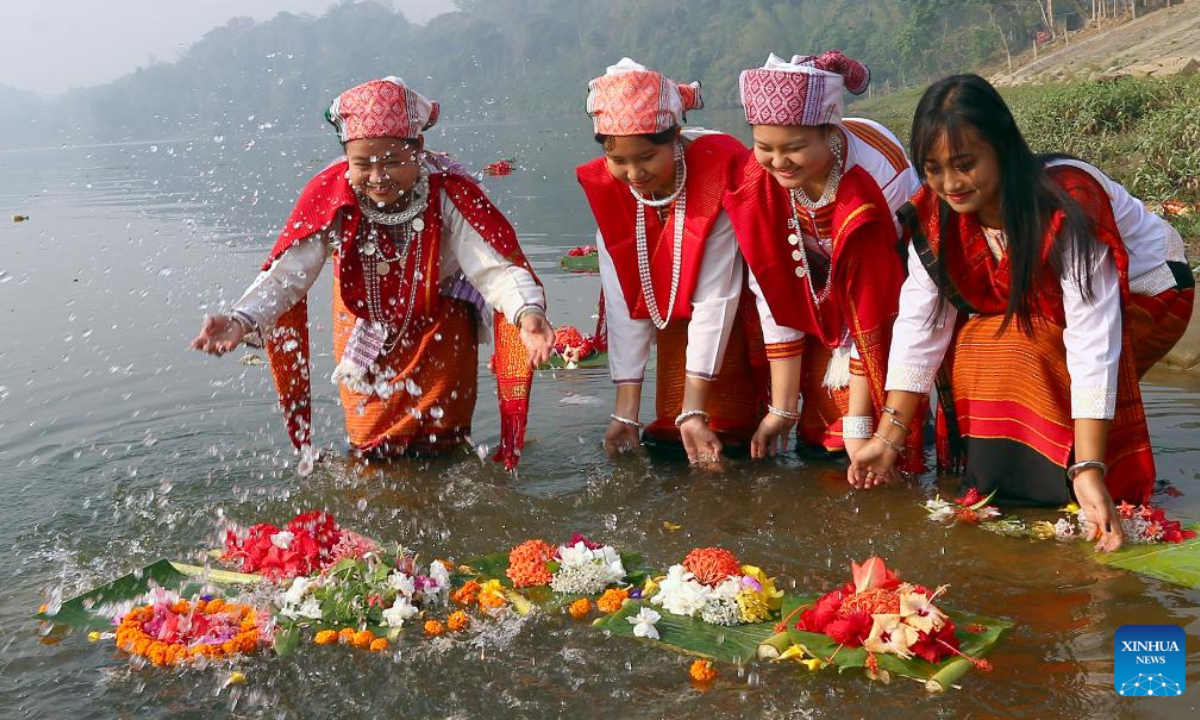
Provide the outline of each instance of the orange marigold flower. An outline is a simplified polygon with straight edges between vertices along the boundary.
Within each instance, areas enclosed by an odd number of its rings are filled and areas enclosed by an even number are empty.
[[[456,632],[464,630],[470,625],[470,618],[464,611],[455,611],[448,616],[447,626],[450,630]]]
[[[502,594],[493,592],[488,593],[482,593],[478,595],[478,604],[485,609],[495,609],[507,606],[507,600]]]
[[[470,605],[475,603],[478,599],[479,592],[481,587],[479,582],[473,580],[469,580],[460,587],[451,593],[451,598],[453,602],[462,605]]]
[[[186,614],[190,612],[190,603],[184,600],[179,600],[172,607],[172,611],[177,614]]]
[[[320,645],[326,645],[336,643],[338,640],[338,632],[333,630],[323,630],[316,633],[314,640],[315,644]]]
[[[204,611],[211,614],[218,612],[226,608],[227,603],[222,598],[214,598],[209,600]]]
[[[711,661],[704,659],[697,659],[691,665],[689,671],[690,677],[695,681],[699,683],[709,683],[717,677],[717,670]]]
[[[509,557],[509,567],[506,573],[516,587],[540,586],[549,584],[552,578],[551,573],[547,570],[546,565],[555,552],[555,548],[545,541],[538,539],[533,539],[520,544],[511,551]]]
[[[372,641],[369,646],[369,650],[373,652],[381,652],[388,649],[389,645],[389,641],[385,638],[380,637]]]
[[[356,631],[350,627],[344,627],[338,633],[339,641],[343,643],[349,643],[353,641]]]
[[[607,614],[615,613],[621,608],[625,601],[629,596],[629,592],[625,589],[614,588],[606,590],[597,602],[597,606],[600,611]]]
[[[736,557],[730,552],[722,548],[711,547],[695,549],[687,555],[683,563],[684,568],[693,574],[698,582],[710,586],[714,586],[730,577],[741,575],[741,566]]]
[[[872,615],[877,614],[897,614],[901,611],[899,597],[894,590],[885,590],[881,588],[877,588],[864,592],[851,595],[844,600],[838,612],[839,615],[846,615],[858,612],[865,612]]]
[[[359,648],[368,648],[372,641],[376,639],[374,633],[369,630],[363,630],[354,633],[352,641],[353,646]]]
[[[581,598],[569,604],[568,611],[572,618],[579,620],[583,619],[591,612],[591,601],[587,598]]]
[[[424,631],[427,637],[434,637],[442,635],[446,629],[445,625],[440,620],[434,619],[429,619],[424,624]]]

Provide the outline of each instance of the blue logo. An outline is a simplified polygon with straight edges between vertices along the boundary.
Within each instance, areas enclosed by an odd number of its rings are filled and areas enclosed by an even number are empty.
[[[1114,685],[1118,695],[1134,697],[1178,696],[1183,694],[1185,682],[1185,633],[1181,627],[1172,625],[1126,625],[1119,628],[1115,635],[1114,660],[1115,668]]]

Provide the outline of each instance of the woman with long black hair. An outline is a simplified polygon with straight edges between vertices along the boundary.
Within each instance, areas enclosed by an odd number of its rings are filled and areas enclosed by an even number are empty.
[[[851,479],[863,488],[880,484],[897,459],[906,425],[937,377],[941,466],[963,465],[968,483],[1009,503],[1056,505],[1076,498],[1089,519],[1098,550],[1115,550],[1123,540],[1113,501],[1147,502],[1153,488],[1155,470],[1137,378],[1174,346],[1189,321],[1195,289],[1178,234],[1119,185],[1088,164],[1063,156],[1037,156],[1030,150],[1005,102],[987,81],[975,75],[956,75],[933,84],[923,95],[914,118],[910,154],[928,184],[903,212],[910,237],[909,276],[903,287],[889,361],[886,406],[874,438],[853,457]]]

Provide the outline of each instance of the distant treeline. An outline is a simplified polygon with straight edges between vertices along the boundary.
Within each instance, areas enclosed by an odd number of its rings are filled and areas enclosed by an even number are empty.
[[[396,74],[443,103],[447,121],[473,122],[581,115],[586,81],[626,54],[683,81],[702,80],[710,107],[735,104],[737,73],[762,62],[769,51],[785,56],[837,48],[870,64],[874,74],[873,91],[918,84],[930,78],[1004,58],[1004,46],[1027,46],[1044,25],[1044,5],[1034,0],[486,0],[457,0],[458,9],[417,27],[396,10],[374,2],[343,2],[317,18],[283,13],[264,23],[238,18],[208,33],[174,62],[151,65],[103,86],[76,91],[52,100],[0,88],[0,145],[15,146],[191,136],[244,132],[319,131],[323,108],[341,89],[386,74]],[[1071,13],[1091,0],[1057,0],[1053,13]]]

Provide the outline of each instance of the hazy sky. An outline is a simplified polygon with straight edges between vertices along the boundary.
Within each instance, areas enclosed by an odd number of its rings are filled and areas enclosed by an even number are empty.
[[[173,61],[188,46],[233,17],[246,16],[262,21],[282,11],[319,15],[342,0],[2,0],[3,40],[0,44],[0,85],[51,94],[107,82],[147,64],[151,56],[161,61]],[[381,0],[382,4],[401,9],[412,21],[421,22],[453,8],[453,0]]]

